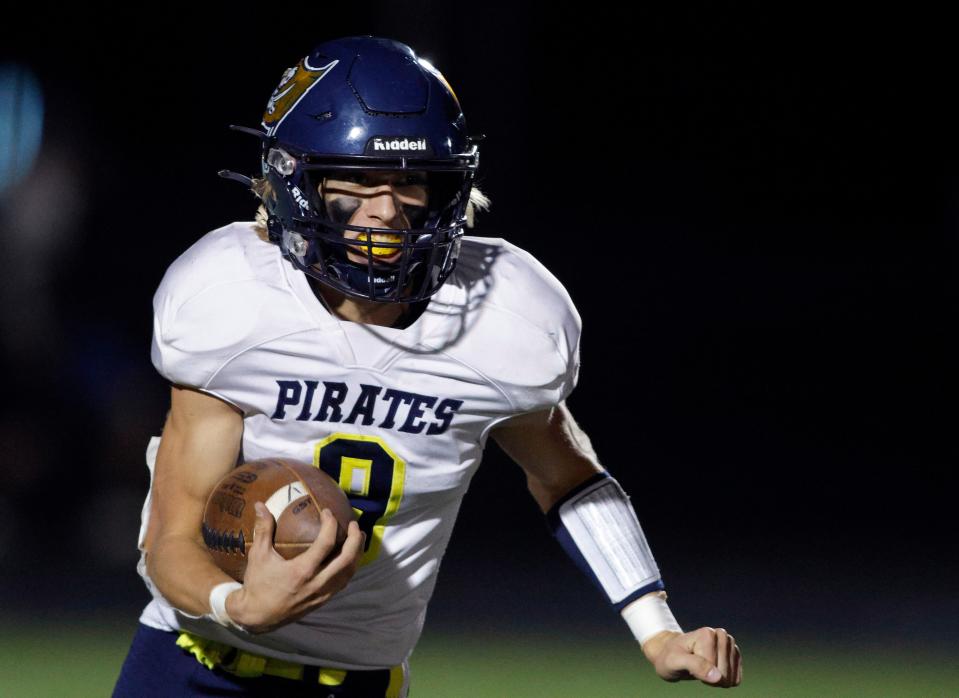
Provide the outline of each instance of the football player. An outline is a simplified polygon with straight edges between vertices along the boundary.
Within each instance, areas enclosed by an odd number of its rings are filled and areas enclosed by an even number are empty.
[[[403,43],[363,35],[325,42],[287,71],[270,98],[259,129],[242,129],[262,141],[261,177],[250,179],[224,170],[221,174],[250,186],[263,199],[256,221],[231,223],[206,234],[170,266],[154,298],[153,364],[173,385],[167,424],[147,452],[152,484],[143,509],[138,570],[152,594],[115,688],[115,696],[256,695],[406,696],[409,684],[408,659],[421,633],[427,605],[462,497],[490,436],[526,471],[529,489],[562,546],[622,615],[658,674],[666,680],[693,679],[725,688],[741,682],[741,652],[728,631],[706,627],[683,633],[666,604],[661,575],[628,498],[611,474],[604,469],[564,403],[578,379],[580,319],[565,289],[533,256],[504,240],[463,235],[475,212],[489,203],[475,185],[480,138],[470,136],[457,98],[442,74]],[[334,551],[334,523],[328,514],[314,543],[302,555],[286,561],[273,548],[274,517],[260,502],[244,582],[235,582],[214,564],[199,533],[205,503],[216,483],[240,462],[264,457],[285,457],[311,462],[341,484],[358,514],[340,551]]]

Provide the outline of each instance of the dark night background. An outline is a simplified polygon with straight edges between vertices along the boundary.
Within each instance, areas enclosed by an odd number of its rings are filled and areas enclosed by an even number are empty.
[[[44,141],[34,169],[0,198],[0,300],[5,398],[0,405],[0,612],[44,617],[65,611],[127,613],[131,624],[149,596],[135,573],[137,529],[148,478],[142,451],[164,419],[169,390],[150,363],[151,297],[167,265],[199,236],[231,221],[252,219],[253,195],[215,175],[219,168],[256,172],[257,144],[226,125],[255,126],[280,75],[323,39],[358,33],[385,35],[408,43],[443,72],[458,94],[472,132],[484,133],[481,183],[494,202],[472,233],[507,238],[536,255],[567,287],[584,320],[580,382],[569,403],[605,463],[632,496],[683,627],[724,626],[742,638],[824,636],[840,641],[892,638],[921,645],[959,639],[954,515],[959,179],[956,144],[955,59],[946,42],[944,17],[803,8],[771,11],[755,3],[667,12],[510,3],[501,6],[371,2],[354,11],[226,10],[214,20],[157,9],[112,16],[110,26],[87,15],[25,22],[3,40],[2,59],[30,68],[44,94]],[[467,494],[426,625],[431,627],[592,629],[626,638],[626,629],[552,541],[518,470],[493,447]]]

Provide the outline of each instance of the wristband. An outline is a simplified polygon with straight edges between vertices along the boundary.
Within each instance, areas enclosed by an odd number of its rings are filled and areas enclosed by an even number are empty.
[[[225,627],[231,627],[240,630],[244,629],[232,620],[227,612],[225,604],[227,596],[235,590],[242,588],[242,583],[233,581],[235,582],[224,582],[213,587],[209,596],[209,603],[211,610],[207,617]]]
[[[652,594],[648,594],[632,602],[622,609],[621,614],[635,637],[642,646],[648,639],[661,632],[667,630],[681,633],[683,632],[666,603],[666,592],[658,592]]]

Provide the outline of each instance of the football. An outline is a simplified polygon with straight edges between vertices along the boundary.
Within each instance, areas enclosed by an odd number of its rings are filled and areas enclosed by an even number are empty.
[[[289,560],[305,551],[319,534],[321,509],[329,509],[337,521],[336,553],[345,539],[347,526],[354,517],[353,510],[346,495],[334,480],[317,468],[307,463],[289,459],[263,459],[248,462],[236,468],[221,479],[208,498],[202,523],[202,537],[216,564],[225,572],[238,581],[243,581],[249,549],[253,541],[253,532],[256,514],[254,504],[258,501],[263,502],[276,519],[273,546],[281,556]]]

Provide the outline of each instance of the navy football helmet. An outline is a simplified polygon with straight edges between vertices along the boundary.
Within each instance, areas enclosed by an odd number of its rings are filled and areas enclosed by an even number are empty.
[[[466,209],[479,162],[478,137],[467,136],[465,118],[454,92],[440,72],[405,45],[389,39],[364,36],[325,41],[285,73],[268,101],[260,129],[232,128],[259,136],[262,141],[261,171],[272,191],[265,199],[269,240],[280,245],[284,255],[300,270],[348,296],[381,302],[417,302],[437,292],[454,268],[466,222]],[[362,171],[423,172],[429,192],[427,210],[409,220],[411,227],[398,229],[357,226],[349,223],[350,213],[328,211],[319,188],[325,177],[348,179]],[[250,184],[251,179],[223,170],[220,175]]]

